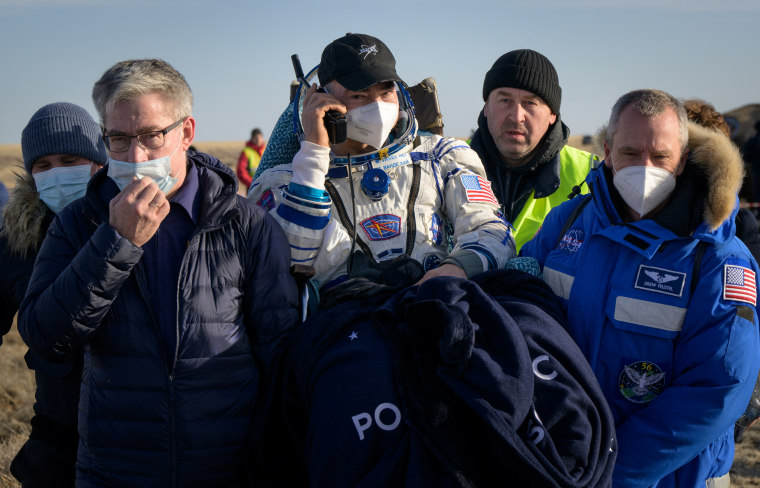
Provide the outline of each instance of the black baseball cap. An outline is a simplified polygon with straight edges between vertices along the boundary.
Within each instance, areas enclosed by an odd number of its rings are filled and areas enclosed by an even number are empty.
[[[374,84],[389,81],[402,82],[395,69],[395,58],[385,44],[377,38],[363,34],[348,33],[343,37],[335,40],[325,47],[322,54],[318,72],[319,83],[323,86],[332,80],[336,80],[347,89],[354,91],[363,90]]]

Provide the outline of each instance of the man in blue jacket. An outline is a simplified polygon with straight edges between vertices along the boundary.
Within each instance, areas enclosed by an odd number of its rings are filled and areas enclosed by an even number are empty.
[[[289,272],[290,258],[286,239],[278,224],[254,204],[238,195],[234,173],[208,154],[187,151],[194,138],[195,120],[192,115],[192,93],[184,77],[162,60],[124,60],[107,70],[93,88],[93,99],[99,113],[109,155],[107,168],[94,176],[85,195],[57,215],[40,250],[19,319],[19,332],[33,351],[52,360],[65,360],[85,350],[80,402],[77,486],[203,487],[244,485],[243,454],[256,395],[266,384],[272,361],[288,331],[297,323],[297,288]]]
[[[638,90],[622,96],[613,108],[605,140],[605,163],[588,174],[590,193],[559,206],[550,213],[537,237],[523,247],[523,255],[536,257],[543,266],[543,277],[566,307],[569,330],[593,368],[615,417],[619,451],[613,478],[615,487],[726,487],[734,453],[733,425],[746,406],[757,376],[760,353],[756,307],[758,265],[735,235],[734,223],[742,174],[741,157],[725,136],[688,122],[681,102],[659,90]]]

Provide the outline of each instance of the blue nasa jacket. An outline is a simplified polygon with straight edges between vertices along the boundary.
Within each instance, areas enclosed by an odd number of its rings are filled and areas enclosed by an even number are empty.
[[[522,255],[536,257],[543,266],[543,277],[562,301],[568,316],[567,329],[588,358],[614,414],[620,449],[613,478],[615,487],[703,487],[707,481],[727,475],[734,455],[733,425],[748,403],[760,364],[760,341],[756,308],[758,266],[745,246],[733,234],[737,204],[736,193],[741,181],[741,158],[727,139],[693,125],[690,130],[691,155],[667,205],[650,219],[625,224],[619,216],[624,204],[612,184],[611,171],[604,165],[591,171],[587,179],[591,193],[567,202],[551,211],[538,235],[522,248]],[[570,214],[585,204],[574,218]]]
[[[248,465],[252,486],[399,487],[493,486],[494,480],[509,480],[509,486],[554,487],[609,487],[616,453],[612,415],[583,355],[562,327],[562,309],[550,289],[540,279],[516,270],[497,270],[479,274],[471,281],[448,277],[435,278],[398,292],[386,301],[382,296],[346,301],[315,315],[296,331],[272,383],[277,391],[267,397],[273,400],[269,415],[257,415]]]

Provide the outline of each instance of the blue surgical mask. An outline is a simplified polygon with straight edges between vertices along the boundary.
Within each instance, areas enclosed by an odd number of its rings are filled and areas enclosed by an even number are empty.
[[[91,164],[81,165],[57,167],[38,173],[32,175],[40,198],[53,212],[57,214],[67,205],[78,198],[84,196],[88,182],[90,178]]]
[[[115,160],[109,156],[107,174],[117,185],[121,191],[135,178],[150,177],[158,186],[160,191],[166,194],[171,190],[178,180],[178,179],[171,176],[171,158],[177,150],[181,141],[181,138],[177,146],[171,155],[164,157],[148,161],[135,163]]]

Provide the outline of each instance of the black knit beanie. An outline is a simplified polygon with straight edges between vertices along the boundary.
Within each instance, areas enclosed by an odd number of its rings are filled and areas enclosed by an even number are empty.
[[[543,99],[553,113],[559,114],[561,99],[561,88],[558,81],[558,76],[552,63],[543,55],[530,49],[522,49],[509,52],[498,58],[491,68],[486,74],[483,87],[483,98],[485,102],[492,90],[501,87],[523,89],[531,92]]]
[[[22,133],[21,143],[24,165],[27,171],[31,173],[33,163],[40,158],[52,154],[67,154],[79,156],[102,165],[106,165],[108,157],[99,126],[85,109],[75,104],[64,102],[59,102],[46,105],[39,109],[31,118]]]

